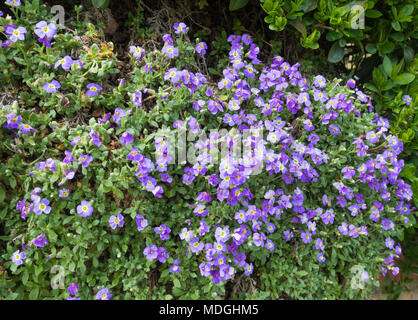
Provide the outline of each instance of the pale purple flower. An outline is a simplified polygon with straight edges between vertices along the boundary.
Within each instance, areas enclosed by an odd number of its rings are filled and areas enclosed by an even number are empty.
[[[45,198],[44,198],[39,202],[35,203],[34,207],[34,211],[36,215],[39,215],[43,213],[48,214],[50,213],[51,209],[51,208],[49,205],[50,201]]]
[[[47,81],[43,86],[43,90],[44,90],[48,93],[54,93],[58,90],[57,89],[61,88],[61,86],[59,82],[55,80],[53,80],[53,81],[49,83]]]
[[[176,34],[185,33],[183,34],[187,33],[187,26],[182,22],[178,23],[174,23],[173,27],[175,30],[175,32]]]
[[[60,66],[65,70],[69,70],[74,62],[72,58],[70,56],[66,56],[62,58],[58,60],[57,60],[54,66],[55,70],[56,69]]]
[[[147,260],[151,261],[155,260],[158,256],[158,249],[156,245],[152,245],[148,247],[147,247],[143,250],[143,254],[145,255]]]
[[[86,93],[87,96],[92,97],[98,95],[102,88],[100,85],[93,83],[91,83],[87,85],[87,89],[89,89]]]
[[[119,227],[123,227],[124,223],[124,218],[121,213],[117,213],[119,214],[117,216],[113,215],[109,218],[109,224],[112,229],[114,229],[118,226]]]
[[[409,106],[412,101],[412,100],[411,96],[407,95],[404,95],[403,99],[402,99],[406,104],[407,105]]]
[[[177,259],[173,261],[173,265],[169,268],[169,271],[173,273],[176,273],[181,271],[181,268],[179,266],[179,260]]]
[[[110,294],[108,288],[104,288],[100,290],[99,290],[96,295],[96,300],[110,300],[112,296],[111,292]]]
[[[92,202],[83,200],[80,205],[77,206],[77,213],[81,215],[79,216],[85,217],[89,216],[93,213],[94,209],[91,205],[91,203]]]
[[[135,218],[135,220],[137,225],[137,229],[138,231],[142,231],[147,225],[148,227],[148,221],[142,215],[138,214],[137,214]]]
[[[10,36],[9,38],[11,42],[16,42],[19,40],[25,40],[25,35],[27,32],[26,28],[22,27],[17,27],[12,31]]]
[[[70,193],[71,192],[67,189],[63,188],[64,189],[60,189],[59,192],[59,197],[64,199],[68,198],[68,197]]]
[[[201,42],[197,44],[195,49],[197,53],[202,54],[200,55],[204,55],[206,53],[207,45],[205,42]]]
[[[129,52],[132,53],[135,58],[139,59],[145,54],[145,50],[141,47],[137,46],[130,46],[129,48]]]
[[[123,145],[126,145],[134,142],[134,137],[127,131],[125,131],[122,135],[120,139],[120,141],[121,141]]]
[[[46,38],[50,40],[53,38],[57,31],[56,25],[52,23],[49,24],[45,21],[40,21],[35,25],[37,29],[34,31],[36,35],[40,38]]]
[[[16,7],[21,5],[21,0],[6,0],[6,3],[10,4],[12,6]]]
[[[165,45],[162,50],[162,54],[163,53],[169,58],[173,58],[177,56],[178,56],[179,53],[178,48],[176,48],[170,45]]]
[[[24,258],[25,260],[26,256],[24,252],[20,252],[20,250],[16,250],[12,255],[12,262],[13,262],[18,266],[22,264]]]
[[[94,158],[90,155],[82,155],[84,154],[80,155],[78,163],[81,164],[82,164],[83,167],[88,167],[90,163],[93,159]]]

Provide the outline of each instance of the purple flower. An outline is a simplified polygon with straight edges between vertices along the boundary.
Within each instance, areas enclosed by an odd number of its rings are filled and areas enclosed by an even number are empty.
[[[16,7],[21,5],[21,1],[19,0],[7,0],[6,3],[11,5],[12,6]]]
[[[25,260],[26,256],[24,252],[20,252],[20,250],[16,250],[12,255],[12,262],[13,262],[18,266],[22,264],[24,258]]]
[[[35,203],[34,207],[34,211],[36,215],[39,215],[43,213],[48,214],[50,213],[51,209],[51,208],[49,205],[50,201],[45,198],[44,198],[39,202]]]
[[[127,131],[125,131],[122,135],[120,139],[120,141],[121,141],[123,145],[126,145],[134,142],[134,137]]]
[[[158,227],[155,227],[154,230],[156,233],[160,235],[161,240],[165,240],[169,239],[169,235],[171,231],[171,230],[167,225],[163,224]]]
[[[389,249],[393,249],[394,245],[394,241],[389,237],[385,239],[385,246]]]
[[[192,239],[193,235],[193,231],[191,230],[186,229],[188,228],[183,228],[180,234],[180,239],[182,240],[186,240],[184,241],[188,242]]]
[[[89,134],[89,136],[92,140],[91,142],[98,147],[100,147],[101,143],[100,137],[99,134],[94,131],[94,130],[93,128]]]
[[[30,124],[25,124],[21,123],[19,127],[20,130],[22,134],[27,134],[31,132],[35,132],[35,131],[32,126],[28,125]]]
[[[170,183],[174,180],[166,173],[162,173],[164,174],[161,174],[161,177],[162,181],[169,183]]]
[[[189,244],[192,252],[194,253],[198,253],[199,252],[204,248],[204,244],[200,242],[198,237],[193,237]]]
[[[324,250],[325,247],[321,238],[317,238],[315,242],[315,246],[316,250]]]
[[[412,100],[411,96],[407,95],[405,95],[402,100],[409,106],[412,101]]]
[[[215,237],[217,241],[221,242],[225,242],[229,239],[230,235],[230,232],[228,227],[226,226],[222,227],[224,228],[218,227],[215,232]]]
[[[45,234],[43,234],[39,236],[33,240],[33,244],[38,247],[43,247],[48,244],[48,242],[45,237]]]
[[[340,172],[344,174],[343,178],[346,179],[352,179],[356,174],[356,173],[355,169],[354,169],[350,167],[345,167],[341,170],[342,171]]]
[[[251,262],[250,264],[246,263],[244,268],[245,270],[245,272],[244,273],[249,276],[250,275],[252,274],[253,270],[253,265]]]
[[[335,136],[339,134],[340,132],[340,128],[336,125],[332,125],[334,124],[330,125],[329,130],[330,128],[330,133]]]
[[[288,230],[284,231],[284,233],[283,238],[286,242],[291,240],[293,237],[293,232],[292,232]]]
[[[354,79],[350,78],[347,82],[347,86],[352,89],[354,89],[355,85],[356,85],[356,81]]]
[[[387,230],[392,229],[393,231],[394,227],[394,223],[391,220],[387,219],[384,219],[382,222],[382,226],[383,230]]]
[[[46,38],[50,40],[54,37],[57,32],[57,29],[55,24],[51,23],[49,24],[45,21],[41,21],[36,24],[35,34],[40,38]]]
[[[152,72],[153,68],[151,65],[148,64],[147,63],[144,67],[146,73]]]
[[[68,292],[73,295],[76,295],[78,292],[79,287],[78,283],[70,283],[68,287]]]
[[[357,238],[359,236],[359,232],[357,228],[352,224],[349,225],[349,230],[348,234],[350,237]]]
[[[199,235],[202,236],[206,234],[208,231],[209,233],[210,228],[208,224],[203,220],[200,220],[200,225],[198,231],[199,231]]]
[[[172,265],[169,269],[170,272],[175,273],[180,272],[181,270],[180,266],[179,268],[179,263],[178,259],[177,259],[173,261],[173,267]]]
[[[163,53],[169,58],[173,58],[177,56],[178,56],[179,53],[178,48],[176,48],[170,45],[165,45],[162,50],[162,54]]]
[[[173,44],[173,42],[172,38],[170,34],[164,34],[166,35],[162,35],[164,36],[162,37],[165,44],[169,45]]]
[[[112,296],[111,292],[110,294],[108,288],[104,288],[100,290],[99,290],[96,295],[96,300],[110,300]]]
[[[173,27],[175,30],[175,32],[176,34],[185,33],[183,34],[187,33],[187,26],[182,22],[178,23],[174,23]]]
[[[113,120],[118,124],[119,124],[122,118],[126,116],[126,111],[122,110],[124,109],[116,108],[114,111]]]
[[[169,256],[165,248],[163,247],[159,247],[158,250],[158,258],[159,262],[164,263]]]
[[[89,216],[93,213],[94,209],[91,205],[90,201],[84,201],[86,200],[82,201],[80,205],[77,206],[77,213],[81,215],[79,216],[85,217]]]
[[[137,214],[135,218],[135,219],[137,226],[138,231],[140,231],[144,229],[148,224],[147,218],[146,220],[142,215],[138,214]]]
[[[8,129],[17,129],[19,126],[21,122],[21,116],[16,116],[16,114],[12,113],[6,115],[6,121],[7,121],[6,125]]]
[[[141,107],[142,105],[142,92],[140,91],[136,92],[135,92],[132,97],[133,101],[133,102],[137,107]]]
[[[318,262],[321,263],[325,261],[326,259],[323,254],[322,252],[317,254]]]
[[[397,276],[398,275],[400,270],[399,267],[394,267],[392,271],[393,276]]]
[[[273,252],[275,247],[274,244],[271,240],[267,240],[265,246],[268,250],[272,252],[272,250]]]
[[[373,131],[371,131],[366,134],[366,138],[370,143],[374,144],[378,142],[379,138],[379,136]]]
[[[195,49],[197,53],[202,54],[200,55],[204,55],[206,53],[207,45],[205,42],[201,42],[197,44]]]
[[[83,167],[88,167],[90,163],[93,159],[93,157],[89,155],[80,155],[79,162],[77,163],[82,164]]]
[[[357,91],[356,92],[358,100],[364,103],[367,103],[368,102],[368,98],[367,97],[362,91],[359,90]]]
[[[57,68],[60,66],[65,70],[70,70],[70,69],[74,62],[72,58],[70,56],[66,56],[63,58],[56,61],[54,66],[55,70]]]
[[[55,93],[61,86],[59,82],[55,80],[53,80],[53,81],[49,83],[47,81],[43,86],[43,90],[44,90],[48,93]]]
[[[133,56],[138,59],[139,59],[145,54],[145,50],[141,47],[137,46],[130,46],[129,48],[129,52],[133,53]]]
[[[335,215],[332,213],[334,212],[333,209],[327,209],[321,216],[321,218],[324,224],[329,224],[329,223],[333,224]]]
[[[91,83],[87,85],[87,89],[89,89],[86,93],[87,96],[92,97],[98,95],[102,88],[100,85],[93,83]]]
[[[155,260],[158,256],[158,249],[156,245],[152,245],[150,246],[145,248],[143,252],[143,253],[146,257],[147,260],[151,261]]]
[[[25,35],[27,32],[26,28],[22,27],[17,27],[12,31],[10,36],[9,38],[11,42],[16,42],[19,40],[25,40]]]
[[[109,224],[112,229],[115,229],[117,226],[122,227],[123,227],[124,223],[124,218],[121,213],[117,213],[119,214],[116,216],[114,215],[110,216],[109,220]]]
[[[364,270],[361,275],[361,277],[362,281],[368,282],[367,281],[369,280],[369,276],[368,272]]]
[[[312,238],[311,233],[307,231],[308,232],[302,232],[301,235],[302,240],[305,244],[310,243]]]
[[[338,227],[338,229],[341,235],[347,235],[348,233],[348,224],[344,222]]]

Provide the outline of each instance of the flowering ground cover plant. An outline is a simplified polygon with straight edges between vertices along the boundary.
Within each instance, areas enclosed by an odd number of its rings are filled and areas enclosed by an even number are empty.
[[[185,40],[189,28],[180,21],[163,37],[164,45],[158,50],[148,50],[136,44],[129,47],[132,71],[115,85],[111,85],[111,75],[118,72],[112,46],[101,41],[91,24],[80,44],[75,39],[79,35],[66,33],[45,18],[32,21],[45,8],[36,1],[13,5],[16,18],[0,18],[6,38],[2,49],[3,68],[14,68],[8,83],[24,85],[19,101],[3,105],[0,110],[2,172],[0,187],[2,241],[0,295],[12,299],[185,299],[257,298],[338,299],[367,297],[378,284],[380,274],[400,272],[394,261],[402,252],[399,242],[406,227],[415,224],[411,187],[398,176],[405,163],[398,158],[404,148],[402,142],[388,132],[389,122],[374,112],[372,100],[358,88],[352,79],[345,83],[318,75],[304,75],[298,63],[291,65],[279,56],[264,62],[258,58],[259,48],[248,34],[229,36],[230,47],[227,63],[222,69],[222,77],[217,83],[199,71],[196,60],[206,54],[207,44],[198,40],[194,43]]]

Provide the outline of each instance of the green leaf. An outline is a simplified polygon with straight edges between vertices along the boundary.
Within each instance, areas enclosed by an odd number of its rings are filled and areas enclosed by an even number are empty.
[[[383,15],[380,11],[373,9],[368,9],[367,11],[366,9],[365,15],[366,17],[371,18],[377,18],[382,16]]]
[[[180,282],[176,277],[173,281],[175,287],[180,288],[181,286]]]
[[[389,41],[384,41],[386,42],[380,43],[377,46],[377,47],[380,53],[383,54],[388,54],[392,52],[395,48],[395,44],[393,42]]]
[[[399,22],[397,21],[393,21],[391,24],[392,26],[395,31],[401,31],[401,26]]]
[[[398,16],[398,20],[402,22],[407,21],[413,20],[412,19],[412,17],[410,17],[412,14],[414,10],[414,6],[411,4],[407,4],[399,11]]]
[[[39,287],[36,287],[32,289],[29,295],[29,299],[32,300],[33,300],[37,299],[39,292]]]
[[[18,57],[14,57],[14,60],[18,63],[22,65],[26,65],[26,63],[24,59]]]
[[[401,85],[405,85],[410,83],[415,79],[415,75],[414,75],[410,73],[403,73],[397,76],[393,79],[395,83]]]
[[[248,0],[230,0],[229,6],[229,10],[232,11],[238,10],[244,7],[248,2]]]
[[[5,190],[2,184],[0,184],[0,203],[2,203],[4,201],[5,197]]]
[[[405,63],[409,64],[410,63],[414,60],[414,56],[415,54],[414,49],[406,45],[404,48],[404,55]]]
[[[368,43],[365,47],[366,51],[372,54],[376,53],[377,49],[376,51],[376,45],[372,43]]]
[[[18,298],[18,293],[12,293],[8,295],[7,296],[5,300],[16,300],[17,296]]]
[[[344,48],[341,48],[338,42],[335,42],[331,48],[328,54],[328,61],[332,63],[337,63],[341,61],[343,59],[344,55]]]
[[[336,31],[332,30],[328,32],[326,36],[326,39],[331,42],[341,39],[343,36],[344,35]]]
[[[105,7],[106,1],[107,0],[92,0],[94,6],[99,7]]]
[[[385,73],[388,77],[391,75],[393,66],[392,67],[392,63],[388,57],[389,56],[384,56],[383,61],[383,69]]]

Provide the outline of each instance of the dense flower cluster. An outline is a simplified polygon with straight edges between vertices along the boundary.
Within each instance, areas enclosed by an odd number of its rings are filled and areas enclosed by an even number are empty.
[[[220,127],[231,130],[225,136],[216,131],[192,143],[198,151],[195,163],[173,164],[171,149],[176,147],[166,139],[159,137],[145,147],[138,143],[139,134],[131,120],[142,111],[143,95],[158,92],[142,85],[129,93],[128,107],[121,104],[99,121],[90,122],[89,131],[71,130],[60,160],[51,158],[38,162],[29,174],[35,183],[56,174],[59,188],[56,196],[66,202],[71,213],[80,215],[87,225],[96,214],[106,215],[106,222],[113,231],[122,233],[130,226],[149,237],[140,252],[150,264],[157,259],[161,264],[170,263],[169,271],[173,274],[190,271],[182,263],[185,257],[197,261],[200,275],[218,284],[240,273],[251,276],[259,264],[258,255],[272,256],[282,248],[303,247],[315,253],[307,259],[322,267],[332,258],[333,238],[347,246],[353,241],[365,241],[370,237],[382,239],[380,247],[388,249],[388,258],[381,258],[381,272],[399,273],[393,259],[401,254],[401,247],[394,239],[399,225],[408,223],[411,207],[412,189],[398,176],[405,163],[397,158],[404,148],[402,142],[388,134],[389,121],[372,112],[373,106],[369,97],[357,88],[352,78],[343,87],[318,75],[312,79],[302,76],[299,63],[292,65],[276,55],[270,65],[263,65],[258,56],[260,50],[248,34],[230,36],[229,64],[222,71],[222,79],[213,86],[204,75],[170,63],[182,53],[174,45],[170,34],[163,37],[162,57],[167,59],[166,70],[162,69],[161,77],[172,89],[169,98],[175,100],[177,91],[190,97],[191,109],[169,124],[176,130],[185,130],[198,135]],[[146,212],[123,212],[122,207],[113,213],[103,213],[95,199],[74,191],[77,176],[106,167],[107,159],[99,154],[118,141],[121,149],[113,150],[112,156],[123,166],[115,175],[124,175],[136,180],[135,187],[157,199],[169,198],[175,188],[190,190],[193,197],[187,208],[187,219],[184,223],[168,219],[163,223],[150,225],[153,218]],[[44,191],[39,184],[30,193],[30,197],[19,201],[16,206],[23,220],[34,213],[35,219],[60,212],[55,196]],[[22,134],[35,133],[33,128],[5,106],[4,127]],[[133,64],[143,63],[144,76],[154,73],[153,62],[141,46],[130,46]],[[47,47],[57,32],[55,25],[42,21],[33,28],[35,33]],[[72,70],[73,66],[83,68],[83,62],[64,55],[51,69]],[[10,26],[5,31],[11,42],[25,39],[26,28]],[[94,101],[104,90],[100,84],[88,83],[84,94]],[[56,80],[43,83],[42,89],[51,95],[57,94],[62,85]],[[18,250],[10,256],[17,267],[23,264],[27,252]],[[46,234],[42,233],[32,241],[36,247],[43,248],[49,245]],[[222,144],[226,144],[230,150],[216,163],[213,153]],[[107,287],[97,291],[96,299],[107,300],[113,296]],[[188,30],[183,22],[174,24],[174,33],[180,37]],[[194,48],[196,53],[204,55],[207,49],[206,43],[200,42]],[[69,283],[68,292],[74,296],[78,295],[79,283]],[[362,272],[362,281],[370,281],[369,271],[376,277],[375,269]],[[362,122],[360,130],[353,128],[352,135],[348,134],[351,124]],[[225,217],[219,212],[227,208],[234,213]],[[245,152],[238,152],[237,138],[242,142]],[[159,96],[162,103],[168,98],[165,92]],[[205,125],[212,120],[216,122],[212,128]],[[78,193],[77,203],[71,200]],[[150,155],[154,152],[156,156],[154,162]],[[19,1],[9,2],[18,7]]]

